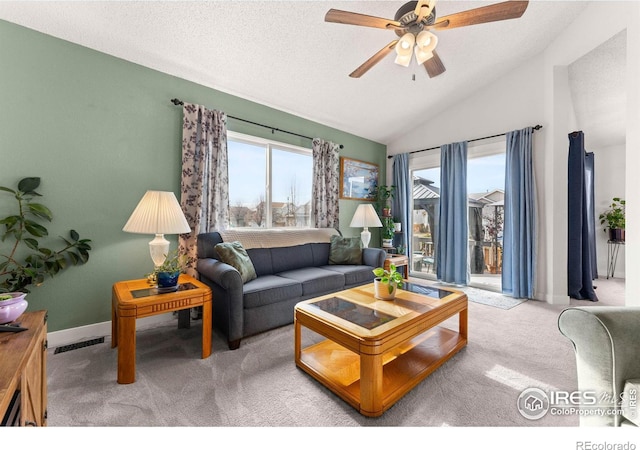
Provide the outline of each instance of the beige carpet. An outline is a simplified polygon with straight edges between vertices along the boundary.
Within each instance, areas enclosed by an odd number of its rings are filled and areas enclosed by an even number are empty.
[[[507,310],[473,302],[469,304],[469,345],[410,392],[379,418],[366,418],[296,367],[293,361],[293,326],[287,326],[243,340],[240,350],[230,351],[220,336],[214,333],[213,355],[205,360],[200,359],[200,322],[195,322],[190,330],[178,329],[174,324],[138,331],[137,380],[133,385],[116,384],[117,350],[110,348],[110,336],[103,343],[56,354],[53,348],[48,350],[49,415],[48,424],[52,427],[133,427],[374,427],[396,426],[409,427],[519,427],[536,428],[577,427],[578,416],[546,416],[536,422],[523,418],[516,409],[517,397],[523,389],[535,386],[573,391],[577,389],[574,354],[570,343],[558,332],[556,320],[563,307],[551,306],[539,301],[527,301]],[[624,303],[624,280],[612,279],[597,282],[601,302],[572,301],[573,305],[616,305]]]

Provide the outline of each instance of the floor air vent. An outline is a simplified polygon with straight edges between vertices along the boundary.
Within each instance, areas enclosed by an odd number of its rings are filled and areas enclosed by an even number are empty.
[[[63,346],[55,348],[54,354],[56,354],[73,350],[93,345],[101,343],[104,343],[104,336],[99,338],[93,339],[81,342]]]

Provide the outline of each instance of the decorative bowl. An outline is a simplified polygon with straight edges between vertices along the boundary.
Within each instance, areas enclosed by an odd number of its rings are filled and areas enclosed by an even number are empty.
[[[12,298],[4,300],[0,300],[0,324],[6,324],[14,321],[27,309],[28,303],[25,299],[26,293],[16,292],[12,292],[10,293],[6,293],[0,294],[0,298],[7,296],[11,296]]]

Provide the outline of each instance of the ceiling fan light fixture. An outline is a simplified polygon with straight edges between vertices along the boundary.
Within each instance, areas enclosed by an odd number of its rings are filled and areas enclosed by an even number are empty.
[[[407,67],[410,65],[412,55],[411,52],[407,55],[401,55],[399,54],[396,56],[395,63],[402,66]]]
[[[433,51],[425,51],[416,46],[415,49],[415,54],[417,63],[421,65],[422,64],[426,61],[430,59],[434,56],[432,52]]]
[[[411,33],[405,33],[400,39],[397,44],[395,48],[396,52],[399,56],[404,56],[408,55],[410,56],[412,52],[412,49],[415,43],[415,36]]]
[[[437,46],[438,40],[437,36],[429,31],[425,30],[420,32],[417,36],[415,40],[416,42],[416,46],[420,48],[423,51],[428,52],[432,52],[435,48]]]

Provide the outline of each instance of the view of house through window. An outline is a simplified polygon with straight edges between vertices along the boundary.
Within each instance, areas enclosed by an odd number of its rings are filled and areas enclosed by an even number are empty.
[[[310,227],[311,220],[312,153],[310,149],[301,148],[250,136],[229,132],[228,139],[230,227],[254,227],[261,228],[284,227]]]
[[[469,245],[469,267],[471,284],[499,290],[501,286],[504,191],[505,155],[504,151],[488,155],[475,155],[470,150],[467,165],[468,213],[469,231],[468,237]],[[435,279],[438,261],[434,260],[438,233],[438,215],[440,195],[440,166],[413,170],[413,178],[412,245],[411,266],[413,275]]]

